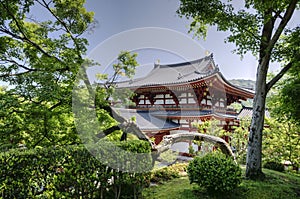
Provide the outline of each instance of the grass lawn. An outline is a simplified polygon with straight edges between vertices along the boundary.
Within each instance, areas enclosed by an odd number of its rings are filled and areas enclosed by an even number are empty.
[[[263,181],[259,181],[243,180],[240,186],[234,191],[227,195],[223,195],[215,198],[245,199],[293,199],[300,198],[300,176],[294,174],[282,173],[270,170],[263,170],[266,175],[266,179]],[[159,185],[148,188],[143,191],[143,197],[147,199],[191,199],[208,198],[210,199],[214,197],[208,195],[205,191],[200,189],[196,184],[190,184],[188,178],[189,177],[181,177],[164,183]]]

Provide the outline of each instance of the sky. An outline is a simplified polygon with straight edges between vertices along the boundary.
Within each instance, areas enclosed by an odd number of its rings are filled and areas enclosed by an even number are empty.
[[[248,79],[255,80],[256,73],[257,61],[253,56],[247,53],[241,61],[240,56],[232,53],[235,48],[234,44],[228,43],[224,44],[224,40],[229,33],[219,32],[213,26],[209,29],[206,40],[194,38],[192,33],[188,33],[190,21],[185,18],[181,18],[175,13],[179,6],[179,0],[96,0],[86,0],[86,10],[95,12],[95,18],[98,23],[96,27],[87,37],[90,43],[88,50],[88,57],[94,59],[100,63],[102,68],[99,70],[109,70],[111,64],[121,49],[137,52],[138,56],[137,60],[141,66],[137,73],[144,75],[152,69],[153,63],[159,60],[161,64],[167,64],[186,61],[190,61],[204,57],[208,53],[213,53],[215,63],[219,66],[220,70],[226,79]]]
[[[230,33],[218,32],[215,27],[210,27],[208,31],[206,40],[193,37],[193,33],[188,33],[190,21],[185,18],[180,18],[175,12],[179,8],[180,0],[86,0],[85,6],[87,10],[95,13],[95,19],[98,23],[94,29],[85,35],[89,42],[87,57],[93,59],[102,65],[99,67],[92,67],[89,71],[89,75],[91,79],[95,78],[95,73],[111,71],[111,65],[116,59],[121,50],[126,50],[138,53],[137,61],[140,65],[137,69],[137,76],[145,76],[153,67],[155,62],[159,62],[162,64],[169,64],[195,60],[203,57],[209,53],[213,53],[214,61],[226,79],[246,79],[255,80],[256,74],[257,60],[248,52],[242,59],[237,55],[232,52],[235,48],[235,44],[223,42]],[[42,19],[47,18],[47,14],[41,9],[34,9],[34,16],[40,16]],[[271,71],[278,71],[280,68],[278,64],[270,65]],[[299,23],[300,12],[294,16],[292,23]],[[233,0],[235,7],[241,7],[243,1],[237,0]]]

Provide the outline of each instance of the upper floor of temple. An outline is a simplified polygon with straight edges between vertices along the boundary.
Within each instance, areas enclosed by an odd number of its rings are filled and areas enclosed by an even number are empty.
[[[213,54],[193,61],[166,65],[155,64],[154,67],[150,73],[143,77],[131,80],[119,82],[116,84],[118,89],[128,88],[134,92],[132,99],[135,105],[131,108],[146,110],[156,105],[163,106],[166,110],[187,109],[192,109],[209,110],[214,109],[222,112],[226,112],[227,106],[235,102],[240,102],[240,100],[246,100],[249,98],[253,98],[254,94],[253,91],[238,87],[226,80],[219,70],[213,59]]]

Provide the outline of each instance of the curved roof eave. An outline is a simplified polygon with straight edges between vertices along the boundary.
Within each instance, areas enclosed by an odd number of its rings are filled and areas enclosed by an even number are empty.
[[[193,80],[202,78],[210,75],[214,73],[220,69],[215,65],[213,60],[212,55],[210,55],[203,58],[187,62],[172,64],[161,65],[157,64],[154,67],[146,76],[132,80],[128,80],[116,83],[119,88],[134,88],[139,87],[160,86],[165,85],[180,84],[187,83]]]
[[[224,83],[232,88],[237,90],[240,91],[245,92],[243,93],[247,94],[251,96],[251,98],[253,98],[255,93],[254,92],[254,91],[242,88],[235,85],[234,85],[227,80],[223,75],[221,72],[216,73],[219,75],[222,81],[224,81]]]

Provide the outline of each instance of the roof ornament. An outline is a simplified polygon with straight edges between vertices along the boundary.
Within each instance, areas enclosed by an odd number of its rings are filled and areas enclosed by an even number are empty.
[[[205,56],[209,56],[211,54],[213,54],[209,52],[211,51],[205,50]]]
[[[156,59],[158,60],[154,63],[154,68],[158,68],[160,65],[160,59]]]
[[[182,75],[179,71],[178,76],[177,78],[180,79],[184,76]]]
[[[218,65],[215,65],[215,71],[218,72],[220,71],[218,70],[220,70]]]

